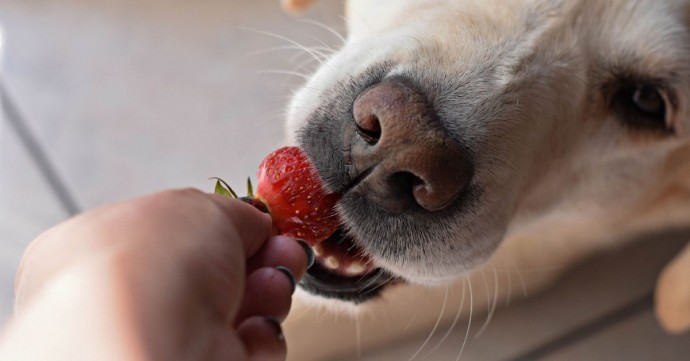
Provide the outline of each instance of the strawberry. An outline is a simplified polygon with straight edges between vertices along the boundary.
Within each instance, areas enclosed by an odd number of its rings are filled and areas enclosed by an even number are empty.
[[[313,166],[300,148],[296,147],[283,147],[269,154],[261,163],[257,172],[258,181],[255,198],[252,189],[251,182],[247,181],[249,197],[242,197],[245,201],[269,213],[274,224],[281,234],[306,240],[311,245],[321,242],[333,234],[340,225],[340,220],[334,208],[340,197],[338,193],[328,193],[323,187],[322,182]],[[222,180],[217,179],[216,192],[237,198],[236,194]]]

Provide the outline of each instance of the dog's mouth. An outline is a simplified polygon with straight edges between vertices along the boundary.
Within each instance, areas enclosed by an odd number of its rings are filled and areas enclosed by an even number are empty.
[[[400,280],[384,269],[375,267],[372,260],[357,246],[352,238],[341,228],[326,240],[312,247],[315,254],[315,263],[307,272],[300,283],[301,287],[308,292],[329,298],[333,298],[352,302],[356,304],[364,302],[376,297],[384,289]]]

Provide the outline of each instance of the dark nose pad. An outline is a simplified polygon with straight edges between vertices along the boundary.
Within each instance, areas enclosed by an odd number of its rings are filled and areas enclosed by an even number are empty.
[[[387,80],[369,88],[360,94],[355,101],[353,109],[357,135],[352,137],[350,154],[355,176],[366,174],[362,182],[368,200],[387,210],[401,212],[417,205],[426,210],[432,211],[444,208],[460,195],[471,175],[471,170],[466,161],[460,145],[450,137],[442,127],[424,95],[399,80]]]

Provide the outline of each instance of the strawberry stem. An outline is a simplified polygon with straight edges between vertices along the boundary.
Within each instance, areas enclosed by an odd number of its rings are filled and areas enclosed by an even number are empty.
[[[247,181],[247,193],[249,197],[254,197],[254,191],[250,176],[249,178],[248,176]]]
[[[215,179],[216,181],[214,192],[214,193],[231,197],[232,198],[239,198],[238,196],[230,186],[223,180],[217,177],[212,177],[209,179]]]

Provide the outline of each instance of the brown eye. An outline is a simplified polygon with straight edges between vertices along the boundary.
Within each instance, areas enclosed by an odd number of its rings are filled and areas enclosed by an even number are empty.
[[[643,85],[637,87],[632,96],[632,100],[639,110],[649,115],[664,120],[666,111],[665,106],[665,102],[662,96],[658,90],[650,86]]]
[[[670,119],[670,105],[664,91],[658,87],[653,85],[636,83],[621,86],[613,97],[613,102],[612,107],[620,116],[624,123],[635,128],[642,129],[660,131],[667,133],[673,131]]]

